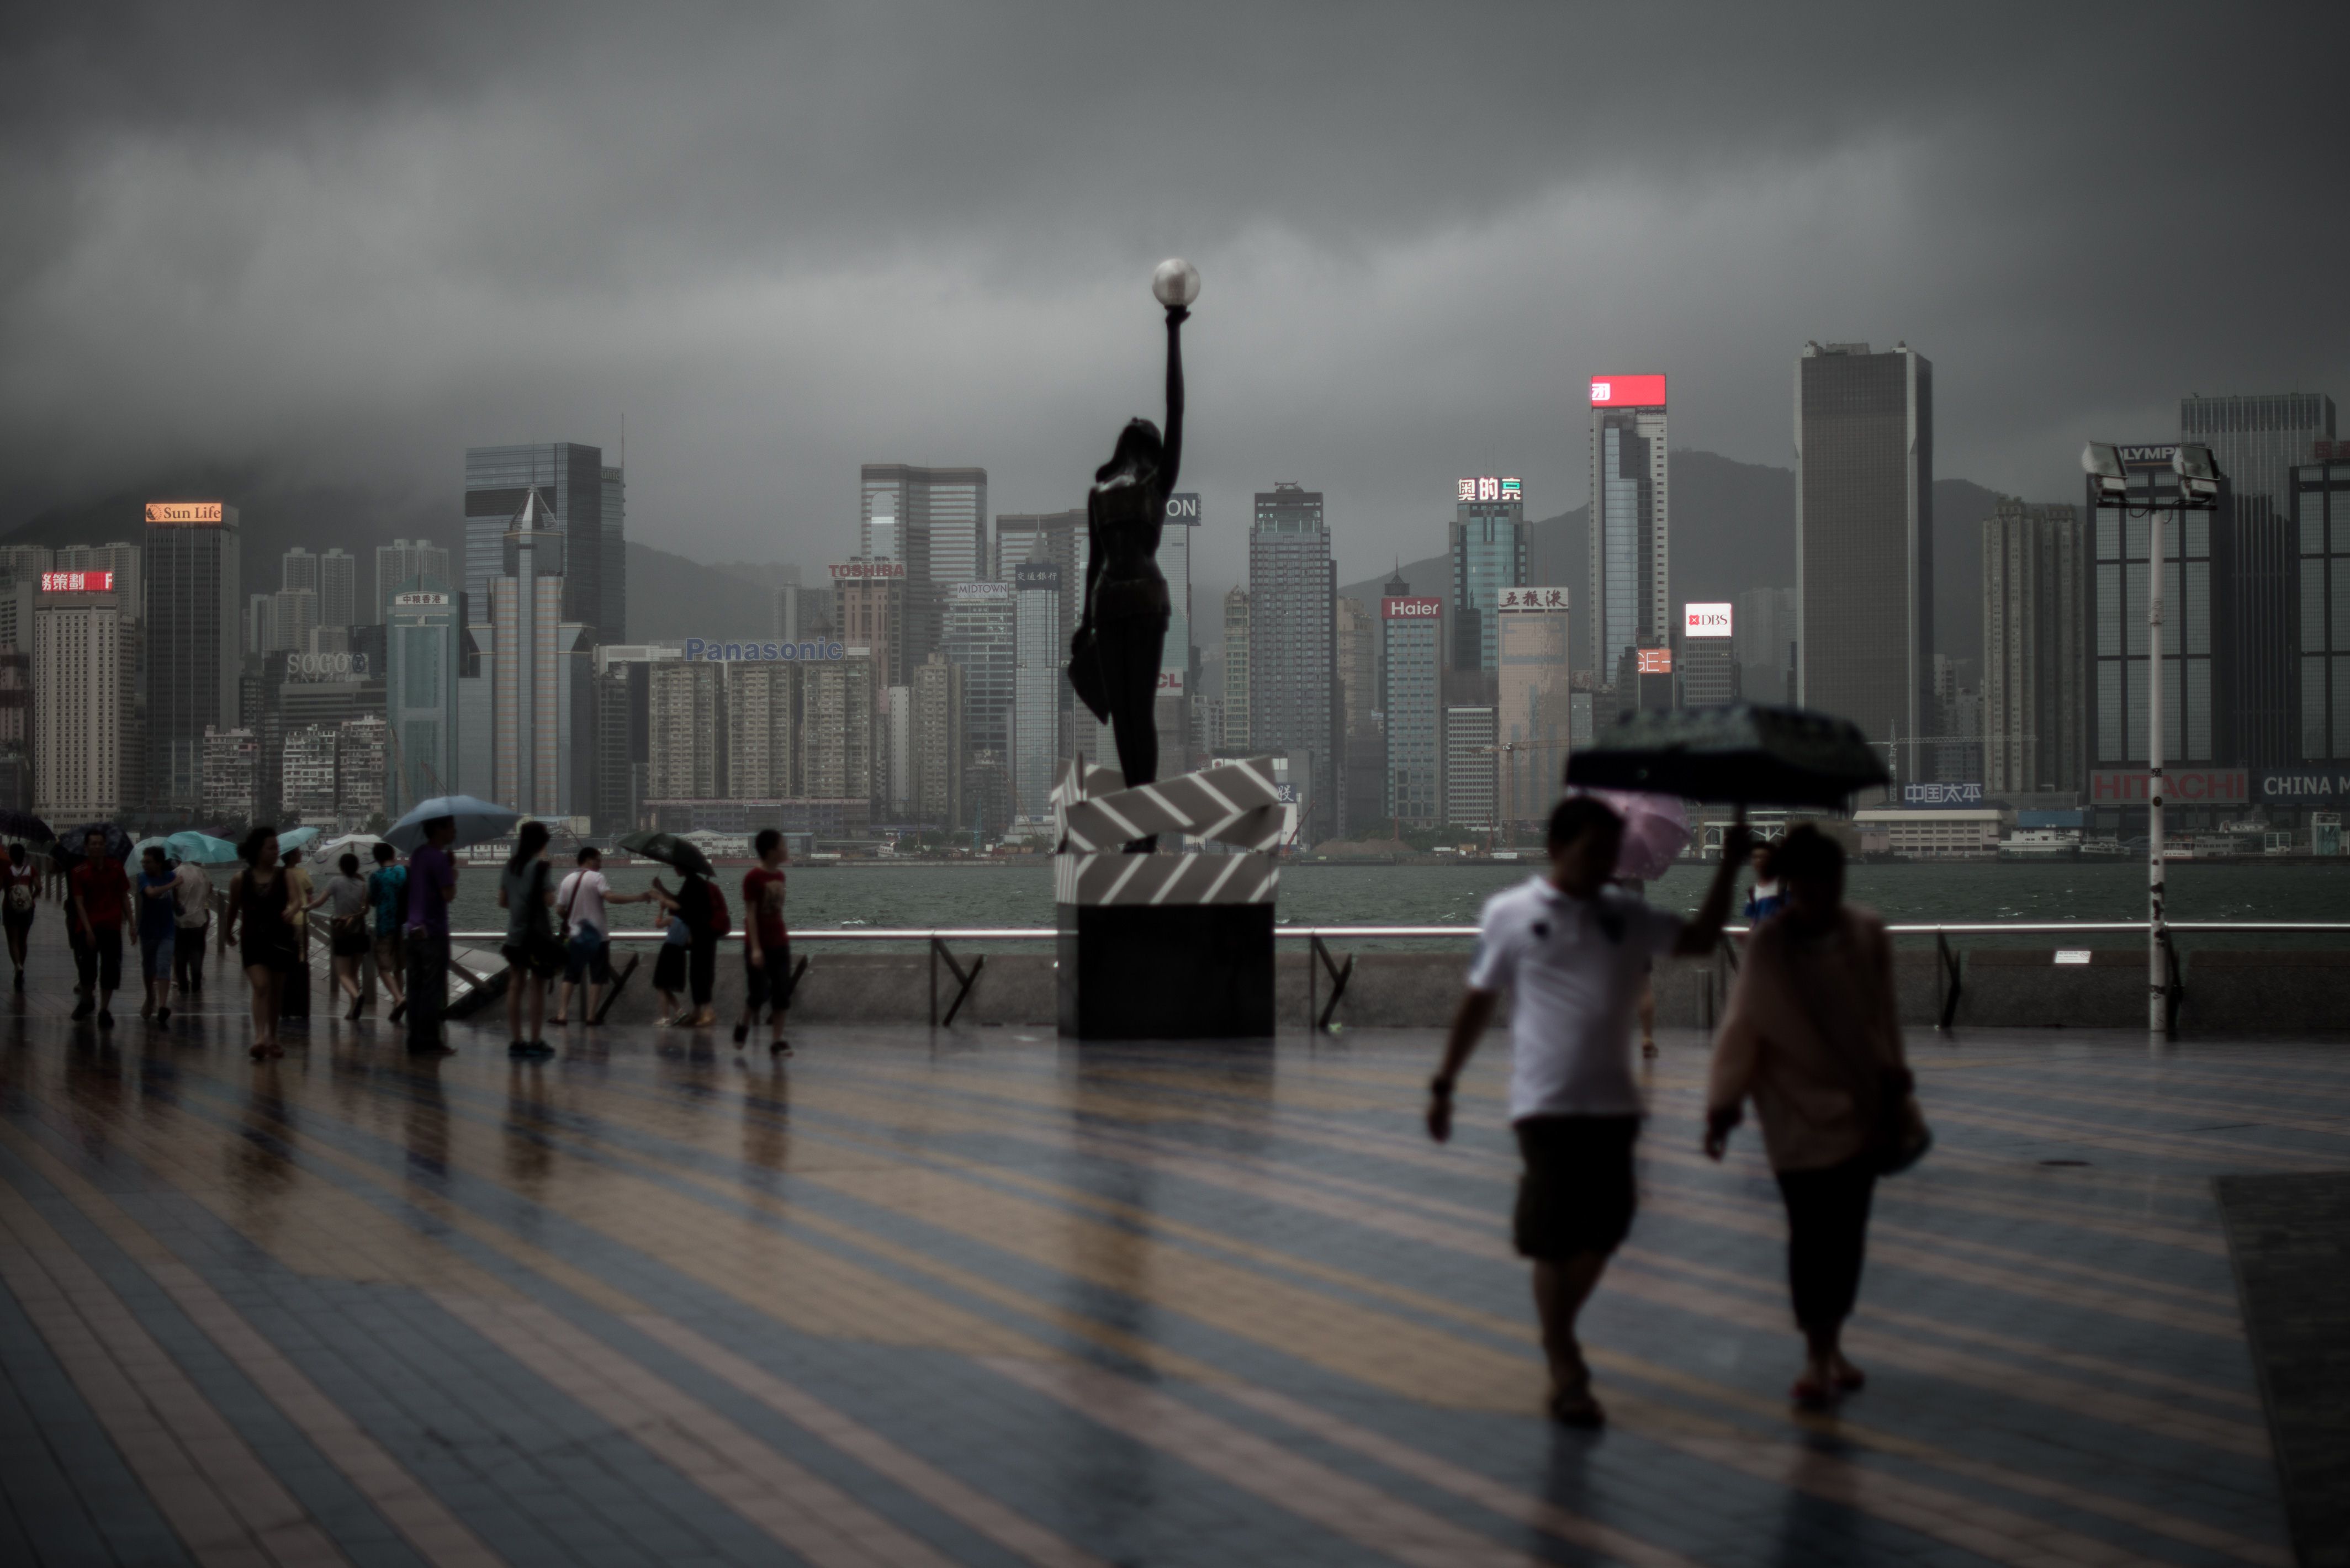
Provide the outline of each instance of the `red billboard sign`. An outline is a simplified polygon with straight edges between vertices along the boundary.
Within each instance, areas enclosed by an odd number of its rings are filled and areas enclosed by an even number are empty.
[[[1667,378],[1661,374],[1596,376],[1590,381],[1590,402],[1595,407],[1664,407],[1667,403]]]
[[[2247,769],[2180,768],[2165,770],[2166,805],[2243,805],[2250,797]],[[2093,805],[2141,805],[2148,804],[2148,771],[2141,769],[2098,769],[2090,774],[2090,801]]]
[[[95,593],[113,591],[115,574],[110,570],[77,570],[73,571],[47,571],[40,574],[40,591],[47,593]]]
[[[1436,619],[1441,616],[1441,599],[1434,597],[1388,597],[1382,600],[1384,619]]]
[[[1672,653],[1669,648],[1644,648],[1637,650],[1637,672],[1641,675],[1669,675],[1672,671]]]

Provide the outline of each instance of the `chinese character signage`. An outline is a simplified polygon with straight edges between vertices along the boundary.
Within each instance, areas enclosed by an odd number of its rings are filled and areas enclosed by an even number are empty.
[[[1523,500],[1522,482],[1518,478],[1499,476],[1463,477],[1457,481],[1457,499],[1461,502],[1519,502]]]
[[[448,607],[452,602],[452,596],[445,592],[424,590],[411,590],[394,594],[390,601],[392,607]]]
[[[1558,587],[1523,587],[1500,589],[1496,597],[1496,609],[1504,612],[1565,612],[1570,607],[1569,589]]]
[[[40,591],[47,593],[90,593],[109,592],[113,590],[115,574],[110,570],[88,571],[44,571],[40,576]]]
[[[1014,569],[1014,587],[1019,591],[1047,590],[1058,593],[1062,586],[1062,569],[1056,562],[1015,563]]]
[[[1978,782],[1904,784],[1902,804],[1906,807],[1981,806],[1983,802],[1983,786]]]
[[[1643,648],[1638,649],[1637,672],[1641,675],[1667,675],[1672,672],[1672,656],[1669,648]]]

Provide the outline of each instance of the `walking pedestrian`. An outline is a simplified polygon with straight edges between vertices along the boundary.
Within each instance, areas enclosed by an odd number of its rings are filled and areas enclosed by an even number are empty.
[[[662,1003],[657,1022],[661,1026],[685,1026],[692,1021],[681,995],[687,991],[691,930],[683,915],[679,897],[669,892],[658,876],[653,877],[649,891],[660,909],[664,927],[663,941],[656,960],[652,984]]]
[[[1713,1052],[1704,1152],[1718,1161],[1751,1096],[1788,1216],[1788,1272],[1794,1313],[1806,1343],[1805,1363],[1791,1391],[1796,1405],[1815,1410],[1864,1386],[1864,1375],[1843,1354],[1839,1335],[1856,1297],[1876,1179],[1915,1161],[1930,1141],[1914,1099],[1897,1010],[1891,949],[1883,924],[1873,911],[1843,904],[1846,855],[1837,842],[1814,826],[1792,830],[1773,850],[1771,867],[1785,889],[1786,907],[1750,936]]]
[[[205,940],[215,895],[210,877],[192,859],[182,860],[174,871],[174,977],[180,990],[192,996],[202,992]]]
[[[562,965],[561,950],[546,919],[555,900],[546,853],[551,834],[544,823],[534,820],[522,824],[515,851],[501,872],[498,902],[509,914],[503,952],[508,964],[507,1009],[510,1029],[510,1056],[542,1057],[554,1054],[542,1036],[547,982]],[[525,1011],[529,1019],[529,1035],[523,1033]]]
[[[176,878],[161,846],[150,845],[141,854],[142,868],[137,883],[137,927],[143,991],[140,1016],[161,1025],[169,1023],[172,976],[177,946]]]
[[[1430,1093],[1426,1125],[1437,1142],[1451,1137],[1456,1076],[1482,1039],[1505,987],[1512,993],[1510,1115],[1523,1162],[1513,1224],[1516,1251],[1532,1261],[1534,1292],[1551,1380],[1549,1414],[1566,1426],[1596,1427],[1605,1421],[1575,1332],[1578,1312],[1629,1226],[1637,1202],[1633,1152],[1643,1111],[1632,1066],[1631,1031],[1649,959],[1667,954],[1703,956],[1718,943],[1744,850],[1745,826],[1740,821],[1698,916],[1687,921],[1609,882],[1621,844],[1622,820],[1603,801],[1578,795],[1558,805],[1548,826],[1549,873],[1492,898],[1483,909],[1478,948]]]
[[[378,979],[393,1002],[385,1021],[399,1023],[405,1011],[404,980],[406,962],[404,936],[407,898],[407,868],[397,862],[397,853],[389,843],[379,841],[373,847],[374,867],[366,879],[373,924],[373,951]]]
[[[273,826],[253,827],[239,847],[246,867],[232,882],[229,907],[224,924],[224,944],[239,947],[249,987],[254,1039],[249,1054],[255,1060],[283,1056],[277,1034],[284,983],[294,964],[294,883],[288,868],[280,862],[276,834]]]
[[[16,992],[24,992],[29,934],[36,912],[42,872],[33,853],[22,842],[9,844],[6,859],[0,867],[0,929],[5,929],[7,950],[15,969],[14,985]]]
[[[1768,844],[1757,844],[1751,854],[1753,880],[1751,893],[1744,906],[1743,914],[1750,922],[1759,923],[1777,914],[1786,902],[1782,885],[1773,868],[1773,846]]]
[[[557,891],[556,909],[566,929],[565,971],[553,1023],[567,1026],[572,996],[584,981],[587,986],[584,1024],[598,1025],[602,994],[611,981],[608,905],[653,901],[652,891],[623,895],[613,892],[601,868],[600,850],[589,844],[577,851],[577,868],[565,877]]]
[[[371,941],[368,922],[369,894],[368,885],[360,877],[358,855],[347,851],[338,858],[337,873],[305,910],[327,906],[329,918],[329,950],[333,982],[349,998],[346,1022],[358,1021],[366,997],[360,969],[369,951]]]
[[[738,1047],[743,1044],[763,1006],[768,1010],[771,1054],[783,1055],[790,1051],[784,1035],[786,1000],[790,980],[789,944],[785,915],[786,848],[780,830],[770,828],[760,830],[753,845],[759,862],[743,877],[745,991],[744,1009],[734,1029],[733,1039]]]
[[[307,1020],[311,1012],[311,983],[308,910],[313,907],[315,888],[302,849],[285,850],[281,858],[289,887],[288,921],[291,933],[290,965],[285,972],[279,1014],[280,1018]]]
[[[443,816],[424,823],[424,842],[411,855],[407,880],[407,1047],[411,1054],[447,1055],[454,1052],[442,1038],[442,1016],[446,1004],[450,937],[448,909],[456,890],[456,865],[451,850],[457,832],[454,818]]]
[[[693,1012],[692,1026],[699,1029],[715,1025],[713,1002],[716,950],[719,940],[730,931],[730,919],[722,894],[712,880],[696,871],[686,872],[678,895],[679,910],[688,930],[688,978]]]
[[[87,1018],[95,1008],[99,1028],[111,1029],[110,998],[120,983],[124,926],[130,920],[129,879],[120,864],[107,852],[107,833],[95,827],[86,836],[84,857],[69,875],[71,902],[85,939],[81,960],[86,992],[73,1017]]]

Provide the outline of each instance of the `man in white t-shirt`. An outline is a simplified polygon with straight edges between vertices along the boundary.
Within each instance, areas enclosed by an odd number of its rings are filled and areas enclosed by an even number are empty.
[[[1622,820],[1602,801],[1580,796],[1565,800],[1552,815],[1548,835],[1550,873],[1492,898],[1482,912],[1479,945],[1431,1093],[1427,1120],[1432,1138],[1450,1137],[1455,1077],[1484,1034],[1504,988],[1513,994],[1510,1115],[1524,1163],[1513,1222],[1515,1248],[1533,1262],[1534,1293],[1553,1386],[1548,1409],[1562,1423],[1590,1428],[1604,1421],[1575,1334],[1579,1309],[1628,1230],[1636,1200],[1633,1149],[1644,1109],[1632,1067],[1631,1030],[1653,957],[1710,954],[1720,939],[1748,839],[1742,817],[1726,836],[1720,866],[1698,916],[1687,921],[1611,883],[1621,839]]]
[[[652,894],[622,895],[614,893],[600,868],[600,852],[594,846],[583,846],[577,853],[577,869],[565,877],[557,888],[556,908],[567,927],[566,968],[552,1023],[567,1025],[570,1002],[576,988],[585,980],[588,987],[583,1023],[592,1025],[599,1023],[598,1009],[604,988],[611,982],[608,905],[648,901]]]

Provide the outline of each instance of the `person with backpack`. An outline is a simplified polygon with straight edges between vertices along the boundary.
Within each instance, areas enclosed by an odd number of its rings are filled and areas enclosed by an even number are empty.
[[[551,835],[544,823],[534,820],[521,825],[515,851],[501,872],[498,903],[509,915],[503,953],[508,962],[507,1009],[510,1029],[509,1055],[539,1059],[554,1054],[542,1036],[547,981],[562,968],[561,949],[547,919],[555,899],[546,853]],[[529,1035],[523,1033],[525,1010],[529,1015]]]
[[[182,860],[175,870],[172,894],[174,920],[173,977],[180,990],[192,996],[202,992],[206,932],[212,921],[215,890],[204,869],[192,859]]]
[[[738,1047],[746,1043],[750,1030],[763,1007],[768,1010],[771,1054],[781,1055],[790,1053],[783,1033],[790,981],[789,944],[785,918],[785,874],[783,867],[788,857],[782,833],[771,826],[757,833],[754,847],[759,862],[743,877],[745,992],[744,1009],[734,1029],[733,1039]]]
[[[1762,1125],[1763,1143],[1789,1218],[1788,1273],[1794,1316],[1806,1342],[1805,1364],[1791,1392],[1796,1406],[1817,1410],[1864,1386],[1865,1376],[1842,1354],[1840,1331],[1856,1299],[1873,1189],[1877,1178],[1908,1168],[1931,1143],[1913,1093],[1897,1008],[1892,950],[1882,922],[1873,911],[1844,904],[1845,853],[1835,840],[1808,824],[1792,830],[1773,849],[1771,868],[1785,891],[1782,912],[1758,925],[1748,939],[1727,1011],[1717,1034],[1709,1084],[1705,1153],[1718,1162],[1750,1096]]]

